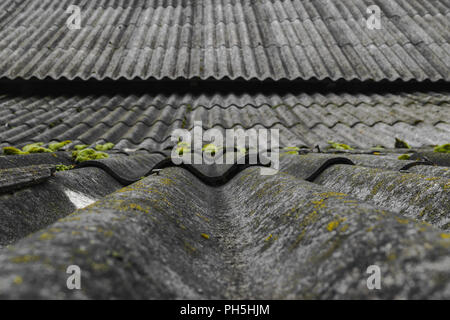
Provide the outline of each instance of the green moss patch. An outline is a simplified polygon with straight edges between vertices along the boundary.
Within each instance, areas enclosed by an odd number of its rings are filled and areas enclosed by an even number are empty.
[[[75,145],[74,148],[74,150],[79,150],[77,151],[85,149],[89,147],[89,145]]]
[[[4,147],[2,152],[6,155],[22,155],[34,153],[44,153],[49,152],[49,153],[53,152],[53,151],[47,148],[41,146],[45,143],[39,142],[35,143],[29,144],[23,147],[21,151],[20,149],[13,147]]]
[[[57,151],[67,145],[73,142],[69,140],[67,140],[62,142],[49,144],[49,149],[54,152]]]
[[[80,151],[74,151],[72,152],[72,156],[75,161],[79,163],[90,160],[96,160],[108,158],[109,156],[107,153],[101,152],[88,148],[89,149],[78,150]]]
[[[3,153],[6,155],[19,155],[28,154],[28,152],[24,152],[21,150],[17,148],[13,147],[4,147],[3,149]]]
[[[354,150],[353,148],[346,144],[338,143],[332,141],[328,141],[328,143],[330,146],[330,148],[338,150]]]
[[[408,154],[404,154],[400,156],[399,155],[398,160],[410,160],[410,155]]]
[[[56,165],[56,171],[65,171],[70,170],[74,168],[74,165],[70,165],[68,166],[64,165],[60,164],[62,165]]]
[[[95,150],[100,151],[107,151],[113,148],[114,148],[115,145],[112,143],[107,143],[103,144],[99,144],[95,146]]]
[[[439,153],[450,153],[450,143],[446,144],[438,146],[437,145],[434,149],[434,152]]]

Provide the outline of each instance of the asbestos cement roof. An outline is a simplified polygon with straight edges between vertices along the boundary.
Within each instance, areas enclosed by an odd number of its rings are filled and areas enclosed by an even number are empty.
[[[450,155],[434,147],[450,143],[450,0],[385,0],[94,0],[0,0],[0,148],[5,151],[0,156],[0,299],[450,299]],[[252,146],[216,149],[215,159],[231,156],[232,163],[176,164],[171,156],[177,141],[170,141],[175,129],[192,130],[200,120],[203,129],[279,129],[280,144],[255,156]],[[110,142],[114,146],[96,158],[78,160],[73,150],[83,144],[91,148]],[[374,4],[381,8],[383,30],[368,30],[366,8]],[[73,264],[82,270],[82,290],[68,290],[66,269]],[[79,5],[82,13],[81,30],[66,28],[68,5]],[[382,290],[368,290],[368,266],[380,267]],[[26,153],[17,149],[42,141],[41,153]],[[61,150],[50,152],[50,143],[71,140]],[[196,158],[200,151],[184,146],[183,156]]]
[[[405,140],[414,147],[425,147],[448,142],[450,134],[450,92],[400,93],[365,94],[306,93],[272,94],[205,94],[195,95],[191,94],[91,95],[53,96],[39,95],[25,96],[4,95],[0,97],[0,146],[21,146],[30,142],[72,140],[74,145],[113,142],[117,150],[135,149],[162,150],[175,144],[170,139],[173,130],[179,128],[192,129],[195,121],[202,121],[203,129],[216,128],[222,131],[226,129],[274,128],[280,130],[280,145],[287,147],[311,147],[326,144],[329,140],[360,148],[380,146],[393,149],[396,137]]]
[[[420,162],[395,160],[386,155],[379,156],[389,168],[373,168],[374,164],[367,155],[352,155],[318,154],[296,155],[291,152],[282,154],[280,172],[270,176],[262,176],[258,167],[238,169],[223,185],[211,186],[211,180],[192,170],[173,165],[154,172],[152,162],[162,154],[137,154],[142,159],[147,157],[147,176],[67,216],[69,210],[58,209],[58,216],[49,216],[48,227],[39,224],[41,230],[0,251],[0,298],[69,298],[201,299],[208,298],[222,299],[381,298],[448,298],[450,294],[449,182],[447,169]],[[21,201],[24,208],[31,203],[26,194],[42,199],[52,189],[79,190],[78,183],[93,173],[99,186],[104,186],[107,178],[98,167],[105,159],[51,177],[39,188],[33,186],[13,196],[0,195],[3,203],[6,196],[12,204]],[[83,269],[83,291],[67,291],[65,267],[68,261]],[[383,290],[369,291],[366,286],[366,267],[377,264],[383,272]],[[6,218],[12,227],[9,240],[23,237],[26,232],[15,224],[20,215],[14,214],[23,208],[0,209],[2,221]],[[34,219],[21,219],[27,228],[36,227]],[[125,155],[115,155],[117,162],[135,161]],[[425,166],[433,169],[426,175],[418,174]],[[110,169],[121,171],[120,166],[110,165]],[[68,206],[73,199],[60,203]],[[70,174],[72,186],[66,185]],[[409,276],[406,282],[404,275],[406,269]],[[447,178],[439,176],[446,171]]]
[[[193,1],[187,0],[159,1],[155,0],[89,1],[85,0],[43,1],[28,0],[23,1],[5,0],[0,5],[0,78],[107,79],[161,79],[192,78],[280,80],[311,79],[405,80],[450,80],[450,3],[446,0],[421,1],[417,0],[378,0],[369,2],[365,0],[268,0],[252,1],[218,0]],[[378,4],[382,12],[382,30],[370,30],[367,26],[367,7]],[[65,25],[70,15],[65,12],[69,5],[78,5],[81,9],[82,19],[81,30],[71,30]]]

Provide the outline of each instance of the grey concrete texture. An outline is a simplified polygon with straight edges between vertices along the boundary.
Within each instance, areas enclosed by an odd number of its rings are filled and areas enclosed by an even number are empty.
[[[31,186],[0,195],[0,246],[11,244],[28,235],[50,225],[59,219],[64,217],[76,210],[78,206],[84,203],[91,203],[122,187],[123,186],[101,169],[95,168],[86,168],[67,171],[58,172],[44,182],[37,185]]]
[[[118,191],[3,250],[0,255],[0,298],[81,299],[93,298],[158,299],[240,299],[361,299],[450,299],[450,237],[448,233],[422,222],[401,216],[343,193],[281,173],[273,176],[261,176],[258,168],[247,168],[224,186],[216,188],[207,187],[183,168],[169,168]],[[82,290],[68,291],[66,270],[69,265],[78,265],[82,271]],[[381,268],[381,290],[368,290],[366,283],[368,276],[366,270],[372,264]]]

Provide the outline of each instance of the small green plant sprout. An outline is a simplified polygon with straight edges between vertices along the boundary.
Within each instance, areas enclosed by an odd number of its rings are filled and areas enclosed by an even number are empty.
[[[85,149],[78,151],[74,151],[72,152],[72,156],[76,162],[80,163],[85,161],[92,160],[96,160],[108,158],[110,156],[106,153],[102,152],[98,152],[94,150],[89,148],[90,149]]]
[[[79,150],[77,151],[85,149],[89,147],[89,145],[75,145],[74,148],[74,150]]]
[[[189,153],[190,151],[190,145],[186,142],[178,142],[176,149],[176,151],[178,154],[179,155],[183,155],[185,153]]]
[[[69,140],[68,140],[61,142],[57,143],[53,143],[49,144],[49,149],[53,151],[53,152],[57,151],[67,145],[73,142]]]
[[[437,145],[434,149],[434,152],[439,153],[450,153],[450,143],[446,144],[438,146]]]
[[[4,147],[3,149],[3,153],[6,155],[21,155],[28,154],[28,152],[24,152],[21,150],[17,148],[13,147]]]
[[[395,138],[395,148],[407,149],[411,149],[410,145],[406,142],[397,138]]]
[[[112,143],[107,143],[103,144],[99,144],[95,146],[95,150],[100,151],[107,151],[113,148],[114,148],[115,145]]]
[[[70,166],[62,165],[63,164],[59,165],[56,165],[56,171],[65,171],[73,169],[76,166],[72,165],[68,165]]]
[[[337,143],[332,141],[328,141],[328,143],[330,146],[330,148],[338,150],[354,150],[353,148],[348,145],[340,143]]]
[[[400,155],[398,158],[398,160],[408,160],[410,159],[410,155],[408,154],[402,154],[404,155]]]

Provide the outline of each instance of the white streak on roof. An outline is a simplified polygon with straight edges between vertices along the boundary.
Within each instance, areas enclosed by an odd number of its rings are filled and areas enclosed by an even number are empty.
[[[66,189],[64,192],[72,203],[74,204],[77,209],[80,209],[85,207],[97,201],[97,199],[94,199],[87,196],[81,193]]]

